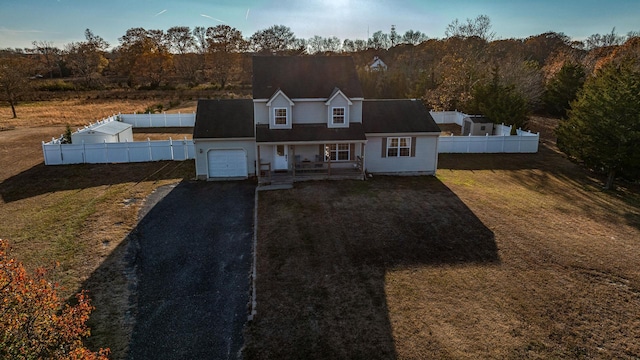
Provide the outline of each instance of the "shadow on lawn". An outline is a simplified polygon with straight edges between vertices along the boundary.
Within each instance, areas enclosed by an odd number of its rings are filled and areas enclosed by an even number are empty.
[[[544,143],[540,143],[538,153],[524,153],[520,154],[504,153],[479,153],[475,154],[457,153],[445,153],[439,154],[438,165],[438,170],[510,170],[533,169],[544,167],[549,158],[556,155],[556,150]]]
[[[47,166],[42,163],[9,178],[0,183],[0,197],[6,203],[54,192],[69,190],[80,190],[97,186],[133,182],[138,182],[150,179],[156,180],[171,179],[178,177],[191,176],[195,173],[193,161],[176,162],[170,161],[121,164],[87,164]]]
[[[640,198],[638,186],[618,180],[616,191],[603,191],[605,176],[591,172],[583,167],[568,160],[556,147],[541,143],[537,154],[440,154],[438,166],[441,172],[449,170],[513,170],[509,176],[521,185],[538,192],[551,193],[565,199],[568,204],[580,206],[585,213],[602,220],[602,212],[612,214],[605,219],[614,223],[625,223],[640,229]]]
[[[498,265],[500,261],[494,235],[462,201],[442,183],[433,177],[378,177],[365,182],[326,182],[297,185],[292,191],[260,193],[258,253],[258,316],[247,328],[246,359],[278,358],[283,359],[303,358],[310,359],[346,358],[351,359],[397,359],[385,290],[386,274],[391,270],[440,265],[464,266],[471,264]],[[447,354],[432,354],[436,359]]]

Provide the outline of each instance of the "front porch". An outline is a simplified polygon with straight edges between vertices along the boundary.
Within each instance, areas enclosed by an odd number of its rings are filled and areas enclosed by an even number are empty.
[[[341,145],[307,145],[257,145],[258,170],[257,172],[259,185],[273,185],[290,184],[301,181],[318,180],[343,180],[347,179],[356,180],[365,180],[364,163],[364,143],[353,144],[344,144],[344,150],[339,150]]]
[[[365,180],[365,173],[361,170],[361,166],[338,168],[330,168],[329,162],[322,162],[322,168],[281,170],[276,171],[270,170],[270,163],[260,163],[261,169],[258,177],[259,185],[277,185],[292,184],[295,182],[319,180]],[[309,165],[319,165],[314,162]]]

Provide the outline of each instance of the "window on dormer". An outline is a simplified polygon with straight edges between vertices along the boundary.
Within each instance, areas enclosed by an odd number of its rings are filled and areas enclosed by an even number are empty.
[[[274,124],[277,125],[287,125],[287,109],[285,108],[275,108],[274,111]]]
[[[344,124],[345,122],[345,108],[343,107],[336,107],[332,108],[332,123],[335,124]]]

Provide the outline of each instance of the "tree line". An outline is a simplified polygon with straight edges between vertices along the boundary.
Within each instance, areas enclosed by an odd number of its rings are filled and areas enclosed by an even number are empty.
[[[549,32],[521,39],[496,39],[489,16],[481,15],[473,19],[455,20],[448,25],[443,39],[432,39],[420,31],[410,30],[401,35],[392,24],[390,32],[376,31],[367,40],[314,36],[308,39],[297,38],[288,26],[274,25],[246,37],[237,29],[227,25],[219,25],[207,28],[178,26],[163,30],[131,28],[119,39],[119,44],[110,49],[110,44],[89,29],[85,30],[85,41],[69,43],[62,50],[45,41],[33,42],[33,48],[0,50],[0,94],[11,106],[15,117],[14,105],[30,88],[29,77],[60,78],[75,77],[74,86],[88,89],[103,88],[116,80],[121,87],[141,89],[206,86],[224,89],[231,83],[249,86],[251,77],[251,56],[255,54],[284,55],[351,55],[356,63],[365,96],[371,98],[420,98],[437,110],[458,110],[484,114],[493,119],[525,128],[527,115],[533,112],[564,116],[585,80],[614,56],[618,49],[632,46],[640,33],[632,32],[624,36],[616,34],[615,27],[610,33],[591,35],[583,41],[575,41],[563,33]],[[387,71],[373,71],[367,66],[375,56],[380,57],[388,66]]]

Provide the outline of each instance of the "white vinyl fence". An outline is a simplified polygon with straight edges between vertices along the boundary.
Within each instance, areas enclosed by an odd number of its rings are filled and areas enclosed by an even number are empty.
[[[195,150],[193,140],[184,139],[180,140],[171,140],[130,142],[90,144],[63,144],[58,140],[42,144],[45,165],[81,164],[86,163],[124,163],[169,160],[181,161],[195,158]]]
[[[169,114],[164,113],[160,114],[153,114],[149,113],[147,114],[122,114],[114,115],[118,121],[121,121],[130,124],[135,128],[160,127],[194,127],[195,123],[195,113],[181,114],[183,113]]]
[[[456,111],[430,111],[430,113],[437,124],[456,124],[463,127],[463,121],[465,117],[469,116],[469,115]]]
[[[520,129],[516,130],[517,135],[511,135],[511,126],[500,125],[494,125],[494,135],[478,136],[440,136],[438,142],[438,153],[535,153],[538,151],[539,135],[526,131]],[[455,111],[447,111],[439,112],[431,111],[430,113],[437,124],[449,124],[454,123],[463,127],[464,118],[470,115]]]
[[[53,139],[49,142],[42,142],[42,146],[45,165],[81,164],[86,163],[119,163],[142,162],[166,160],[172,160],[181,161],[195,158],[195,149],[193,140],[172,140],[174,139],[155,141],[113,142],[105,142],[97,144],[64,144],[62,135],[59,139]],[[121,121],[130,124],[134,127],[193,127],[195,122],[195,114],[117,114],[89,126],[112,121]]]

